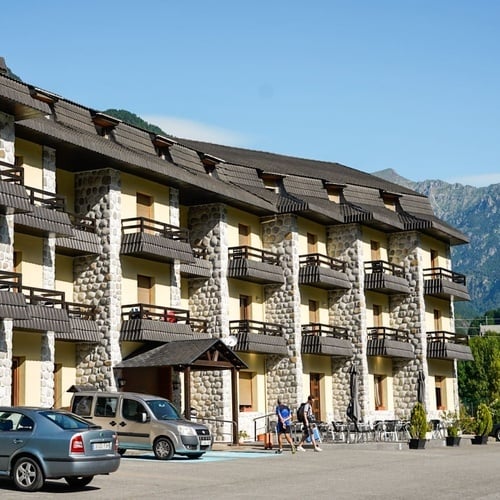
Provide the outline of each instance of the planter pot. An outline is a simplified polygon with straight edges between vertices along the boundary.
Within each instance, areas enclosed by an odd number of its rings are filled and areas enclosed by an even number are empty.
[[[488,440],[488,435],[483,435],[485,436],[475,436],[475,437],[471,439],[471,443],[474,444],[487,444]]]
[[[422,439],[416,438],[417,439],[411,438],[409,441],[409,448],[412,449],[424,449],[425,447],[426,439]]]
[[[461,437],[457,437],[447,436],[446,439],[446,445],[449,446],[459,446],[460,444]]]

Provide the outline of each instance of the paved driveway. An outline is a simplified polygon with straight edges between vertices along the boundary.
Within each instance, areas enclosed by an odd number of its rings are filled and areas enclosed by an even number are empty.
[[[365,444],[347,445],[323,444],[324,451],[277,455],[272,451],[255,450],[251,453],[228,451],[212,452],[204,459],[161,462],[144,456],[123,459],[119,471],[109,476],[99,476],[83,491],[71,492],[71,499],[116,499],[149,498],[226,500],[263,498],[291,500],[301,498],[348,500],[359,499],[481,499],[498,500],[500,496],[500,444],[490,440],[487,446],[473,446],[465,442],[458,449],[434,445],[424,450],[409,450],[406,444]],[[67,495],[70,491],[63,481],[50,483],[36,495],[37,499]],[[2,481],[0,485],[1,500],[27,498],[26,494],[16,492],[9,483]]]

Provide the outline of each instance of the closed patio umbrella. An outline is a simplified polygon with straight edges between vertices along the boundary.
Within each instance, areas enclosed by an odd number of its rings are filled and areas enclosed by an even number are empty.
[[[356,364],[352,364],[349,370],[350,376],[350,401],[346,413],[348,417],[355,425],[357,431],[359,431],[358,424],[361,419],[361,410],[359,400],[359,386],[358,373]]]
[[[425,376],[423,370],[419,370],[417,377],[417,401],[422,404],[425,405]]]

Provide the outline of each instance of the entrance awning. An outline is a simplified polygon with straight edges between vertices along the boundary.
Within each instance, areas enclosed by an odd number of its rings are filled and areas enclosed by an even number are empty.
[[[247,366],[221,339],[209,338],[207,339],[199,339],[176,341],[170,342],[141,353],[135,355],[132,354],[114,367],[117,368],[131,368],[154,367],[171,366],[176,368],[182,370],[188,367],[192,369],[229,369],[234,368],[238,369],[247,368]]]

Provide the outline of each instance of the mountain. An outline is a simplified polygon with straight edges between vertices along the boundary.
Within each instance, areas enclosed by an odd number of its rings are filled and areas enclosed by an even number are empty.
[[[439,180],[427,180],[420,182],[414,182],[398,175],[393,169],[386,169],[372,174],[384,179],[404,186],[427,196],[437,216],[460,230],[470,238],[470,244],[452,247],[453,270],[466,275],[468,288],[471,298],[471,302],[457,302],[454,307],[458,318],[472,318],[499,307],[500,301],[500,252],[500,183],[478,188],[468,185],[452,184]]]

